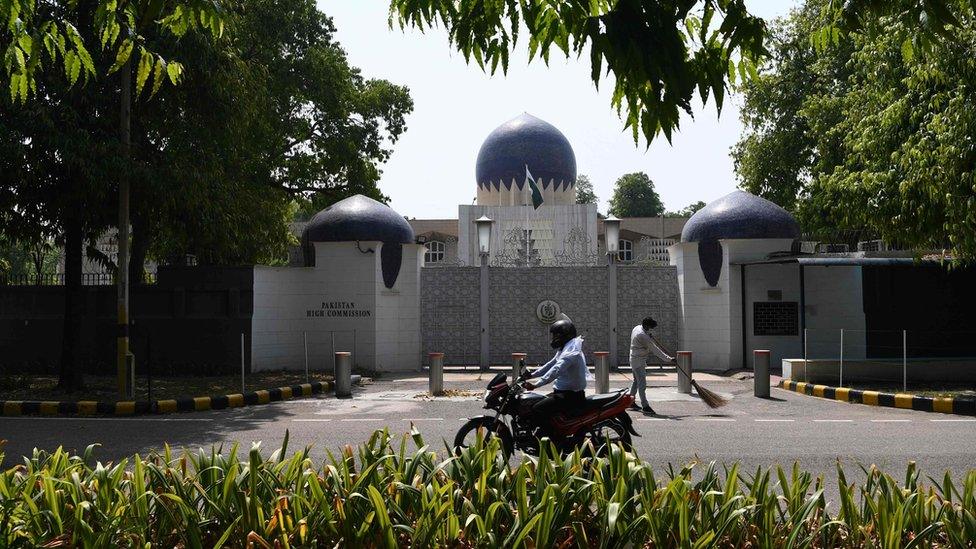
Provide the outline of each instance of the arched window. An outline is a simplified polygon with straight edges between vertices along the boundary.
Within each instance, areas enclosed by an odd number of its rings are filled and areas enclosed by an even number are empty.
[[[629,240],[623,239],[619,239],[619,245],[618,260],[624,262],[633,261],[633,242]]]
[[[445,257],[445,251],[446,247],[444,242],[438,241],[430,241],[425,244],[426,251],[425,252],[424,259],[425,263],[435,263],[443,261]]]

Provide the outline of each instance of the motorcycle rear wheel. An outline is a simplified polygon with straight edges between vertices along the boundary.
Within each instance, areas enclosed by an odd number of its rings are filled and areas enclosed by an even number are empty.
[[[597,456],[604,457],[610,454],[610,448],[618,445],[628,452],[632,449],[632,439],[631,434],[624,422],[615,417],[607,419],[596,424],[587,434],[587,438],[591,441]]]
[[[462,425],[455,436],[454,447],[455,454],[466,448],[472,446],[475,442],[479,428],[484,430],[485,443],[496,436],[500,439],[502,451],[506,460],[510,458],[514,450],[514,443],[513,438],[507,426],[493,417],[481,416],[470,419]]]

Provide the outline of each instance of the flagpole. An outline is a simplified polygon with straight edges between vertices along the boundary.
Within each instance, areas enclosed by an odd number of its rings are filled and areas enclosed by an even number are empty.
[[[530,251],[529,238],[530,234],[529,229],[529,222],[528,201],[526,201],[523,207],[525,207],[525,217],[526,221],[525,225],[526,255],[526,267],[530,267],[530,262],[529,255]],[[528,168],[526,164],[527,176],[524,185],[523,189],[529,192],[531,197],[531,190],[529,186],[528,179]]]

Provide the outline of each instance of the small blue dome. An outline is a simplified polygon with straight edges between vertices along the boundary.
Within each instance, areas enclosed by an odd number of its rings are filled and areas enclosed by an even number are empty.
[[[575,155],[567,138],[555,126],[527,113],[523,114],[503,124],[490,133],[482,145],[477,158],[476,177],[479,188],[511,188],[513,180],[519,189],[524,185],[526,164],[534,178],[547,188],[551,183],[556,190],[574,187],[577,173]]]
[[[737,190],[710,203],[693,215],[684,226],[681,237],[682,242],[693,242],[716,241],[722,239],[799,239],[801,234],[799,225],[791,214],[779,206],[772,202],[744,191]]]
[[[312,242],[365,241],[378,241],[389,243],[409,244],[415,241],[414,233],[408,222],[396,212],[384,204],[362,195],[355,195],[335,203],[316,214],[304,229],[302,239],[306,246]]]

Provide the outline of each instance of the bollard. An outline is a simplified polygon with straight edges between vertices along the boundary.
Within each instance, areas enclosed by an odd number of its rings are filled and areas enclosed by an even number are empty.
[[[596,378],[596,394],[602,394],[609,393],[609,357],[610,353],[605,351],[598,351],[593,353],[596,358],[595,370]]]
[[[512,353],[512,378],[513,382],[517,380],[521,374],[527,354],[525,353]]]
[[[429,393],[434,396],[442,395],[444,391],[443,376],[443,361],[444,353],[436,352],[431,352],[429,355]]]
[[[682,371],[685,375],[677,371],[678,393],[691,394],[692,387],[691,383],[692,369],[692,351],[677,351],[677,364],[676,368]]]
[[[754,350],[754,396],[762,398],[770,398],[770,350]]]
[[[337,398],[351,398],[351,378],[352,360],[350,352],[335,352],[334,356],[335,358],[335,394]]]

